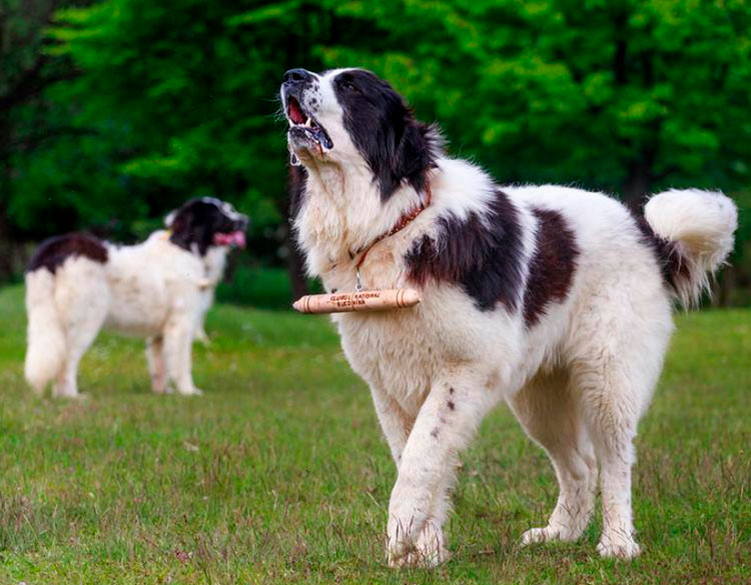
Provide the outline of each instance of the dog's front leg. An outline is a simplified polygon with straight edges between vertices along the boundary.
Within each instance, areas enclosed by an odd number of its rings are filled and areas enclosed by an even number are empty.
[[[393,397],[381,388],[371,385],[371,393],[379,422],[389,446],[398,471],[404,449],[414,421],[414,416],[410,417]]]
[[[161,335],[147,339],[146,346],[146,352],[153,393],[162,394],[168,392],[168,384],[167,371],[164,354],[164,341]]]
[[[167,365],[170,377],[175,383],[178,393],[185,395],[191,395],[202,394],[202,391],[194,386],[191,370],[191,354],[194,331],[190,324],[190,320],[184,317],[176,316],[169,320],[164,333]]]
[[[434,385],[420,410],[406,444],[398,470],[398,478],[391,494],[387,534],[388,540],[388,561],[390,566],[417,565],[435,565],[446,558],[443,546],[442,525],[447,509],[447,492],[453,480],[458,455],[471,439],[488,410],[498,402],[498,395],[488,388],[487,379],[468,368],[443,378]]]

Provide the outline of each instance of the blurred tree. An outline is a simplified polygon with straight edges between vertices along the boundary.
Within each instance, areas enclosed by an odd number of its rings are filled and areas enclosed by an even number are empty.
[[[732,190],[748,185],[751,159],[751,3],[745,0],[704,2],[691,0],[542,0],[530,3],[511,0],[478,0],[468,3],[436,0],[425,2],[345,3],[338,10],[360,18],[373,18],[383,34],[379,45],[359,50],[344,47],[323,49],[329,63],[361,63],[385,74],[419,106],[418,113],[434,115],[445,128],[457,151],[480,160],[501,181],[572,182],[623,194],[628,203],[636,208],[646,193],[668,185],[712,186]]]
[[[321,0],[234,1],[164,0],[104,0],[88,7],[61,9],[44,58],[64,59],[83,73],[74,80],[54,86],[44,95],[49,108],[40,116],[23,108],[13,113],[26,129],[52,128],[63,124],[80,134],[45,140],[31,151],[16,149],[9,209],[11,220],[28,234],[36,227],[102,224],[133,234],[153,226],[138,219],[156,216],[190,196],[210,193],[231,200],[253,216],[257,231],[278,239],[286,230],[284,125],[275,120],[277,88],[283,71],[292,67],[320,68],[357,65],[368,67],[390,80],[409,99],[422,119],[439,121],[451,143],[451,154],[477,159],[502,182],[563,182],[620,193],[635,208],[646,193],[671,185],[710,186],[732,191],[748,185],[751,159],[751,120],[749,114],[751,78],[751,0],[540,0],[522,3],[515,0],[383,0],[378,2]],[[263,253],[271,260],[275,244]]]
[[[164,0],[158,3],[142,0],[110,0],[85,8],[73,8],[59,11],[59,23],[49,34],[59,44],[49,51],[53,55],[70,57],[85,74],[48,94],[57,103],[76,105],[75,125],[96,131],[101,154],[109,152],[116,161],[104,174],[119,177],[138,214],[167,210],[190,196],[212,194],[232,201],[252,216],[256,230],[275,231],[285,215],[286,155],[283,126],[275,123],[277,92],[283,71],[298,63],[317,70],[323,65],[314,48],[335,38],[347,43],[358,34],[357,22],[352,21],[347,33],[338,34],[336,24],[352,19],[335,17],[331,2],[296,1],[272,3],[245,2],[245,11],[235,2],[208,3],[197,0]],[[41,198],[18,198],[13,209],[19,218],[36,215],[37,209],[48,206]],[[286,251],[291,256],[297,292],[304,287],[298,256],[287,246]],[[118,219],[132,222],[138,215],[129,212],[126,202]],[[29,168],[28,183],[37,181],[37,170]],[[77,210],[84,202],[75,202]]]
[[[12,175],[11,157],[20,149],[33,147],[34,142],[44,140],[45,136],[40,133],[31,140],[19,140],[19,132],[12,114],[15,108],[31,103],[45,87],[57,81],[70,77],[75,71],[56,60],[48,58],[42,51],[44,27],[49,24],[55,11],[60,4],[57,0],[0,0],[0,278],[13,270],[14,226],[8,217],[9,192]]]

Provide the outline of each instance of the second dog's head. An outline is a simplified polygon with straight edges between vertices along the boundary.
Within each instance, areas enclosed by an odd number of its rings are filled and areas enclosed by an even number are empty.
[[[435,128],[416,121],[404,100],[389,84],[369,71],[361,69],[337,69],[318,74],[302,69],[292,69],[285,74],[281,88],[281,99],[289,126],[287,137],[293,164],[301,163],[311,170],[324,163],[353,166],[367,166],[385,202],[404,183],[419,191],[423,189],[427,172],[433,164],[440,148],[440,139]]]
[[[196,252],[203,256],[211,246],[229,246],[246,247],[245,232],[248,228],[249,220],[247,216],[236,211],[232,204],[210,197],[203,197],[191,200],[169,214],[165,220],[167,227],[171,230],[170,239],[173,243],[189,251]]]

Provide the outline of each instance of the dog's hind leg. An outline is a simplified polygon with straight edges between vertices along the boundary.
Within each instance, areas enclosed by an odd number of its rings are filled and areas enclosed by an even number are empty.
[[[604,310],[600,299],[596,310],[585,313],[599,318],[597,324],[581,320],[571,362],[572,387],[578,392],[581,411],[600,466],[600,489],[602,498],[603,526],[598,552],[605,557],[631,558],[639,554],[640,548],[636,542],[632,513],[631,472],[635,459],[634,441],[638,422],[648,405],[658,378],[672,328],[671,308],[666,296],[643,294],[643,289],[623,287],[625,296],[614,300],[612,313]],[[639,313],[628,313],[631,306],[639,308]]]
[[[632,398],[631,383],[626,376],[610,369],[604,372],[601,366],[579,364],[576,368],[583,397],[584,411],[590,436],[593,442],[601,474],[600,481],[603,516],[603,530],[598,550],[602,556],[613,556],[628,559],[639,554],[640,550],[636,542],[632,516],[631,485],[631,470],[635,460],[634,440],[639,416],[639,406]]]
[[[594,451],[575,398],[569,387],[567,375],[562,370],[549,374],[540,374],[509,401],[509,405],[529,436],[544,448],[553,463],[559,485],[559,496],[555,507],[545,527],[528,529],[522,537],[523,544],[528,544],[555,540],[572,541],[578,539],[586,528],[591,518],[594,507],[597,473]]]
[[[55,300],[65,334],[66,350],[63,366],[58,375],[52,395],[59,397],[78,397],[77,372],[81,358],[93,342],[105,321],[109,306],[109,290],[104,272],[99,264],[84,258],[77,258],[66,263],[58,272],[55,293]]]

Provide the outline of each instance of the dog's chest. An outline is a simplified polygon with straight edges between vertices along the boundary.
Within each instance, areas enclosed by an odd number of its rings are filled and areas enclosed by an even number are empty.
[[[389,393],[408,411],[417,410],[430,386],[430,381],[436,365],[435,348],[426,329],[422,308],[418,306],[414,308],[362,313],[337,314],[332,316],[342,339],[342,347],[352,368],[371,385]],[[388,249],[374,249],[360,268],[361,281],[365,290],[398,288],[408,285],[399,264]],[[355,290],[357,284],[356,271],[357,258],[345,257],[331,263],[321,277],[327,292],[347,292]]]
[[[431,335],[419,307],[381,312],[341,314],[334,317],[342,339],[342,347],[352,368],[370,384],[393,396],[407,412],[417,413],[429,389],[438,367],[441,348],[437,346],[435,336]]]

